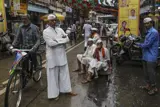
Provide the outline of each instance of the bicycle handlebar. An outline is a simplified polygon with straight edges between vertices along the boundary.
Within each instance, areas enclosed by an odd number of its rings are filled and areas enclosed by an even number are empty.
[[[13,48],[12,51],[15,52],[30,52],[32,50],[30,49],[19,49]]]

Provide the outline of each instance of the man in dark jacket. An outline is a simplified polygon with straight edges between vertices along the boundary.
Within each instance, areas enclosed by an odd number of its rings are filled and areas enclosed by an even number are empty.
[[[37,26],[31,23],[30,18],[30,16],[29,15],[25,15],[22,17],[23,25],[21,26],[20,27],[16,37],[15,38],[12,44],[13,45],[8,47],[12,50],[13,48],[14,46],[14,48],[23,49],[30,49],[30,52],[27,54],[29,54],[29,58],[33,61],[34,66],[34,70],[36,70],[37,65],[36,52],[40,44],[40,37],[39,30]],[[23,64],[26,65],[26,63]]]

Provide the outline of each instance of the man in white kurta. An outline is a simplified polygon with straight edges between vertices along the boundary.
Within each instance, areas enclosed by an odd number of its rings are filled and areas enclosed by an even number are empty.
[[[84,54],[78,54],[77,57],[78,69],[74,71],[80,71],[80,75],[81,74],[85,73],[86,69],[86,68],[89,64],[92,59],[93,59],[93,55],[96,48],[96,46],[97,45],[93,44],[93,39],[89,38],[88,41],[88,45],[86,50]],[[83,70],[82,72],[81,66],[83,66]]]
[[[105,72],[109,71],[110,73],[111,69],[110,58],[108,49],[104,47],[103,46],[102,40],[98,40],[97,43],[97,47],[94,54],[94,57],[91,61],[89,65],[88,74],[89,72],[88,78],[87,76],[87,81],[83,81],[82,83],[86,83],[90,81],[91,81],[91,77],[94,75],[95,75],[97,79],[98,77],[98,71],[101,70],[105,71]]]
[[[60,92],[63,93],[69,93],[73,95],[74,95],[72,92],[70,79],[68,66],[66,53],[65,50],[65,44],[70,41],[69,40],[68,37],[65,33],[61,28],[55,27],[56,23],[56,16],[52,14],[51,13],[48,17],[49,23],[49,27],[46,28],[43,32],[43,37],[46,42],[46,56],[47,70],[47,74],[48,92],[48,99],[56,98],[58,97]]]
[[[90,22],[89,21],[90,20],[86,21],[86,25],[85,23],[83,27],[84,33],[85,45],[84,43],[85,51],[87,47],[87,43],[90,36],[91,32],[92,25],[88,23]]]
[[[98,29],[96,28],[91,28],[92,34],[91,33],[91,37],[93,40],[94,44],[96,44],[96,42],[100,39],[101,39],[99,34],[98,33]]]

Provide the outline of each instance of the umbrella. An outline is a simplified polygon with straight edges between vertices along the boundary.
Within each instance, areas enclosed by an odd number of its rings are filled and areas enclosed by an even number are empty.
[[[55,14],[56,16],[59,21],[63,21],[65,18],[63,15],[56,13]],[[42,15],[41,20],[47,21],[47,20],[49,14],[43,16]]]

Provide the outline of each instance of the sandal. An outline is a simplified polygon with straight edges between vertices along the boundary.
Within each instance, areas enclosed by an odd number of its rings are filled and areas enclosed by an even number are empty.
[[[158,89],[156,88],[151,89],[148,93],[148,94],[152,96],[153,95],[157,94],[158,93]]]
[[[150,87],[148,86],[140,86],[139,88],[146,91],[150,91]]]
[[[82,72],[82,71],[77,74],[81,75],[86,73],[84,72]]]
[[[69,92],[71,93],[68,93],[68,95],[73,96],[77,96],[78,94],[73,92]]]
[[[86,84],[92,81],[90,80],[86,80],[81,82],[82,84]]]
[[[78,69],[76,70],[72,71],[74,72],[79,72],[81,70]]]

